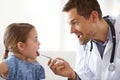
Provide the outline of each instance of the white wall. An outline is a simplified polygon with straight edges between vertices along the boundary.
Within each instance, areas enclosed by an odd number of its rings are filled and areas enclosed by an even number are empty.
[[[100,4],[101,10],[102,8],[103,16],[107,15],[111,15],[116,17],[117,16],[120,14],[120,0],[98,0]]]
[[[52,50],[56,51],[59,50],[63,50],[64,46],[63,43],[64,45],[64,15],[62,13],[62,6],[63,2],[60,0],[51,0],[53,1],[47,0],[0,0],[0,35],[1,33],[0,40],[0,44],[2,44],[3,33],[5,29],[10,23],[17,22],[25,22],[33,24],[37,29],[38,31],[39,37],[39,41],[40,41],[42,45],[41,46],[41,50]]]

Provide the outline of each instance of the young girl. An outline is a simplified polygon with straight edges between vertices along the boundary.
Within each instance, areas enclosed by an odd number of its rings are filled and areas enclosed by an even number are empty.
[[[39,47],[40,43],[38,40],[37,32],[34,26],[30,24],[26,23],[13,23],[9,25],[6,29],[4,36],[4,40],[5,50],[4,59],[0,64],[0,73],[1,77],[7,80],[44,80],[45,78],[45,72],[43,67],[36,61],[36,57],[37,57],[39,53],[38,52]],[[8,57],[8,53],[11,52],[14,54],[9,56]]]

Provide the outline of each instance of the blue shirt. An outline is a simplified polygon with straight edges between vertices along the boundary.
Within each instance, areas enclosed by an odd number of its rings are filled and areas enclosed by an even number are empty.
[[[6,59],[5,60],[6,64],[7,63],[9,71],[7,76],[6,80],[38,80],[45,79],[45,73],[44,69],[37,61],[35,62],[26,62],[19,59],[13,55],[11,56],[10,56]]]
[[[107,38],[105,42],[104,43],[102,42],[93,40],[93,42],[95,42],[97,46],[98,50],[100,53],[101,58],[103,58],[104,51],[107,43],[109,39],[110,40],[112,38],[111,31],[109,27]]]

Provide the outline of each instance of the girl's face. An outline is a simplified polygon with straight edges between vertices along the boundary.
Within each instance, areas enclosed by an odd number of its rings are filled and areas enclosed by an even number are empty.
[[[38,51],[40,43],[38,40],[37,32],[35,28],[34,28],[29,32],[28,37],[25,43],[23,43],[23,49],[22,47],[23,51],[22,49],[22,56],[23,54],[25,58],[35,59],[38,55]],[[24,35],[23,34],[23,36],[24,36]]]

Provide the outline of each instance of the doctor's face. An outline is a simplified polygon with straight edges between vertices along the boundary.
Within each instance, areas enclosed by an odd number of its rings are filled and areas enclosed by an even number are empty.
[[[81,45],[86,44],[89,40],[93,38],[93,36],[96,32],[94,31],[96,31],[94,25],[94,24],[90,18],[88,19],[86,19],[82,16],[78,15],[76,9],[74,8],[72,9],[68,12],[68,21],[70,25],[71,29],[71,33],[74,33],[77,37],[78,38]]]

